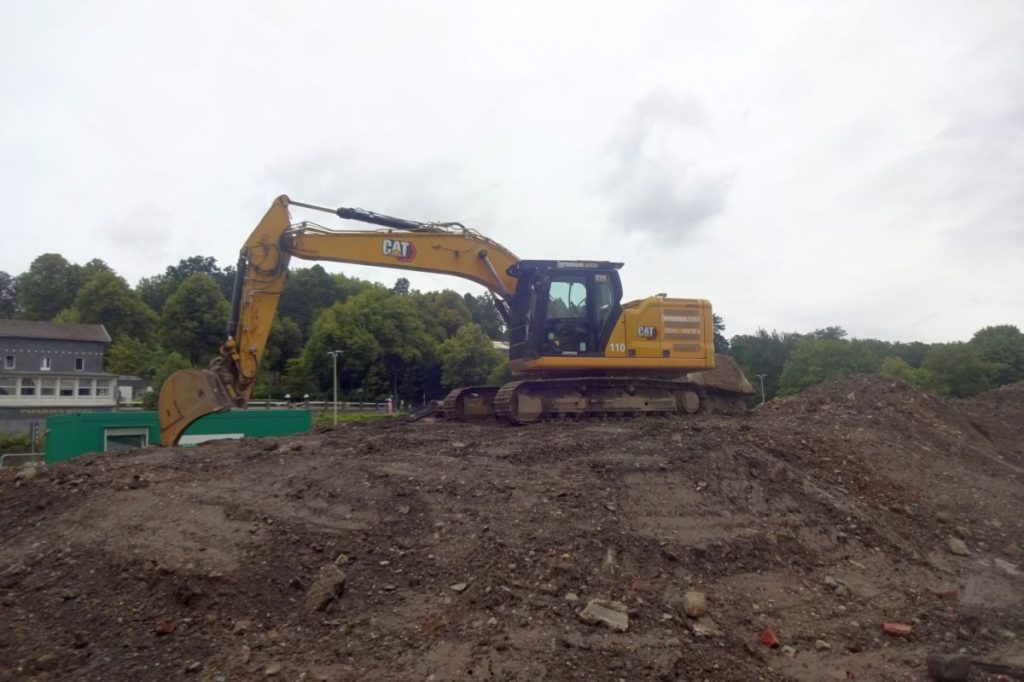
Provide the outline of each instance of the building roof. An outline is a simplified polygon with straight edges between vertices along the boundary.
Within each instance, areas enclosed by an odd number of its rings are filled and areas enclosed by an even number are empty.
[[[15,338],[26,338],[111,343],[111,338],[102,324],[68,324],[40,321],[35,321],[0,319],[0,337]]]

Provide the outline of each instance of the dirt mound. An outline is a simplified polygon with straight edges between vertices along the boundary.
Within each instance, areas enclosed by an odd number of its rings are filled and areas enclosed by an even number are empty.
[[[1024,381],[989,391],[967,401],[960,403],[959,408],[969,419],[972,425],[995,445],[1004,458],[1019,467],[1024,467],[1024,444],[1022,420],[1024,413]]]
[[[238,441],[112,457],[92,456],[36,472],[0,475],[0,679],[340,679],[505,679],[920,680],[926,653],[965,649],[972,657],[1005,661],[1020,655],[1024,628],[1023,522],[1024,478],[999,443],[1021,444],[1024,411],[1010,412],[998,439],[979,430],[975,409],[995,414],[987,395],[966,405],[935,399],[893,381],[852,377],[763,407],[743,419],[714,416],[599,423],[549,423],[516,429],[496,425],[379,423],[341,426],[299,438]],[[909,636],[885,634],[882,623],[909,625]],[[758,641],[770,629],[784,646],[772,650]]]

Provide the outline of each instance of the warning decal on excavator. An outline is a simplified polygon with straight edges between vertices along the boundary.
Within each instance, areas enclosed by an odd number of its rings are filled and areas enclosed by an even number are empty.
[[[416,257],[416,250],[415,245],[407,241],[388,239],[382,240],[382,253],[387,256],[394,256],[399,262],[411,262]]]

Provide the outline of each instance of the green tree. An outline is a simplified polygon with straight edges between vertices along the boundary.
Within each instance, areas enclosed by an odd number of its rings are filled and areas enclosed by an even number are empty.
[[[842,326],[829,326],[827,327],[817,329],[808,335],[815,338],[830,340],[843,340],[847,338],[847,332]]]
[[[868,345],[854,341],[849,341],[832,338],[811,337],[803,339],[797,344],[784,366],[780,380],[780,395],[793,394],[824,381],[842,376],[877,372],[881,364]]]
[[[919,368],[925,356],[930,348],[929,344],[914,341],[908,343],[898,342],[893,344],[888,352],[904,360],[910,367]]]
[[[404,277],[399,277],[390,291],[399,295],[409,295],[411,292],[411,286],[409,280]]]
[[[432,336],[439,342],[451,337],[464,325],[471,322],[472,318],[462,296],[451,290],[445,290],[440,292],[414,293],[413,297],[420,315]]]
[[[195,365],[200,365],[201,361],[214,356],[225,337],[225,330],[229,313],[229,305],[216,282],[210,275],[203,273],[190,275],[165,302],[161,315],[163,345],[170,350],[178,352],[189,359]]]
[[[14,317],[18,309],[17,304],[17,282],[11,275],[4,271],[0,271],[0,319],[9,319]]]
[[[361,292],[344,303],[336,303],[318,317],[300,358],[299,365],[290,373],[297,378],[310,378],[320,394],[327,395],[332,385],[331,366],[327,353],[332,350],[342,350],[339,360],[339,380],[348,388],[361,388],[365,398],[382,398],[397,390],[400,396],[415,401],[424,393],[432,394],[437,390],[427,385],[435,359],[436,341],[427,330],[420,309],[412,296],[397,295],[381,287],[375,287]]]
[[[341,298],[338,283],[319,264],[309,268],[296,269],[290,272],[279,302],[278,311],[279,316],[293,319],[299,326],[304,338],[310,333],[312,325],[322,311],[328,308]]]
[[[1024,380],[1024,335],[1015,325],[999,325],[986,327],[976,332],[969,344],[977,349],[982,359],[993,365],[993,379],[997,386]]]
[[[189,369],[193,366],[187,359],[177,352],[170,352],[158,359],[155,369],[152,388],[154,389],[143,397],[143,406],[149,409],[154,409],[157,405],[160,391],[163,384],[169,376],[180,370]]]
[[[137,287],[137,292],[145,303],[155,311],[160,312],[166,301],[186,279],[195,274],[205,274],[213,278],[225,299],[231,300],[235,269],[233,265],[223,270],[217,264],[216,258],[197,255],[179,261],[176,265],[168,266],[163,274],[141,279]]]
[[[941,392],[941,387],[936,383],[935,379],[929,371],[925,369],[912,367],[900,356],[890,356],[884,359],[880,369],[881,375],[892,377],[931,392]]]
[[[729,342],[724,334],[726,327],[723,318],[717,314],[713,314],[714,348],[716,353],[728,353],[729,349]]]
[[[770,400],[778,393],[780,380],[784,366],[797,343],[803,338],[801,334],[774,331],[770,333],[760,328],[755,335],[736,335],[731,338],[729,352],[737,361],[748,378],[753,382],[758,374],[764,374],[765,399]]]
[[[288,361],[299,356],[302,350],[302,333],[298,324],[289,317],[280,317],[273,322],[261,363],[261,368],[270,378],[269,384],[275,386],[280,385],[281,377],[286,370]]]
[[[470,313],[472,321],[482,328],[491,340],[507,340],[507,330],[503,320],[497,311],[494,298],[491,293],[486,292],[478,296],[469,293],[463,294],[463,300]]]
[[[103,324],[112,338],[116,340],[124,336],[128,336],[143,340],[149,340],[157,324],[157,316],[130,287],[125,280],[108,269],[99,269],[76,295],[73,308],[78,322],[94,324]]]
[[[156,375],[157,366],[162,360],[160,350],[149,343],[129,336],[122,336],[112,343],[105,356],[107,371],[121,375],[133,375],[148,379],[152,379]]]
[[[485,384],[489,377],[503,361],[503,355],[494,349],[491,341],[479,326],[471,322],[459,328],[455,335],[439,345],[437,352],[442,368],[442,384],[448,388]]]
[[[32,262],[28,271],[18,276],[17,285],[18,305],[21,317],[31,320],[51,320],[61,311],[72,306],[75,296],[83,284],[82,269],[70,263],[62,255],[50,253],[39,256]]]
[[[923,360],[921,368],[929,373],[933,380],[934,390],[940,394],[951,395],[961,398],[970,397],[996,386],[993,379],[999,369],[992,363],[986,362],[976,347],[970,344],[959,343],[935,344],[928,352]]]

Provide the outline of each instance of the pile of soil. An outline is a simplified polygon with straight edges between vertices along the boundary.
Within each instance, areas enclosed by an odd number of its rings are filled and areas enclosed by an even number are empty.
[[[1013,386],[965,402],[946,401],[879,377],[854,377],[764,405],[745,417],[703,416],[588,423],[548,423],[519,428],[490,424],[376,422],[344,425],[300,437],[222,442],[119,456],[90,455],[61,465],[0,474],[0,679],[391,680],[922,680],[928,653],[964,653],[974,659],[1024,666],[1024,385]],[[603,621],[580,618],[591,600],[604,600]],[[971,680],[996,679],[976,669]]]

